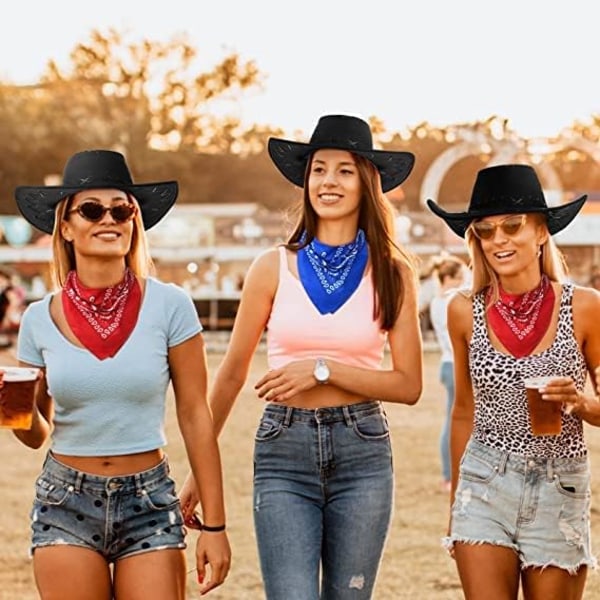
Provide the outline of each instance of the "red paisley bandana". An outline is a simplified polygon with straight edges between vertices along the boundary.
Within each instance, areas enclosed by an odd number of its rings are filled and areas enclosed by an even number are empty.
[[[77,339],[100,360],[114,356],[129,337],[136,324],[141,304],[141,290],[137,279],[128,268],[123,280],[115,286],[97,289],[84,287],[73,270],[69,272],[62,291],[62,303],[66,320]]]
[[[489,309],[487,315],[490,328],[509,352],[514,356],[518,358],[529,355],[537,346],[545,334],[551,322],[554,305],[555,294],[548,277],[544,275],[536,288],[521,295],[509,294],[500,287],[499,298]]]

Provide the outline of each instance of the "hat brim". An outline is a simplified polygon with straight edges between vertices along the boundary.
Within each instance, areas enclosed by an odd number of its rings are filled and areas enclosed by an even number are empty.
[[[308,158],[315,150],[327,148],[345,150],[370,160],[377,168],[380,174],[382,190],[386,192],[400,185],[408,176],[412,170],[415,160],[414,156],[411,152],[375,150],[368,151],[354,150],[334,143],[324,144],[312,144],[292,141],[279,138],[270,138],[268,142],[268,153],[274,163],[283,176],[295,185],[302,188],[304,184],[304,179]]]
[[[494,209],[485,208],[486,210],[455,213],[447,212],[429,198],[426,203],[431,211],[446,222],[450,229],[460,237],[464,238],[467,230],[473,220],[499,214],[539,213],[545,215],[549,232],[552,236],[567,227],[579,212],[587,199],[587,195],[584,195],[568,203],[557,206],[542,208],[534,208],[530,210],[524,210],[523,206],[513,207],[508,208],[500,206]]]
[[[24,218],[31,224],[45,233],[52,234],[54,226],[56,205],[64,198],[87,189],[80,187],[48,186],[20,186],[15,189],[15,197],[18,208]],[[175,203],[178,193],[178,183],[174,181],[141,184],[134,184],[127,186],[117,186],[123,191],[131,193],[136,199],[139,205],[144,228],[147,231],[161,220]],[[99,189],[103,186],[94,185],[93,189]]]

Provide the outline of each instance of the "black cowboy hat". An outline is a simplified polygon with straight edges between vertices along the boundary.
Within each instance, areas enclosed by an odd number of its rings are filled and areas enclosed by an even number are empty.
[[[373,149],[372,134],[368,123],[357,117],[342,115],[327,115],[321,117],[308,143],[304,143],[277,138],[270,138],[268,142],[268,151],[271,158],[281,173],[294,184],[300,187],[304,187],[304,178],[308,159],[313,152],[319,149],[336,149],[345,150],[368,159],[376,166],[380,173],[382,189],[386,192],[400,185],[409,175],[413,167],[415,159],[413,153],[401,151],[386,151]]]
[[[531,166],[522,164],[509,164],[489,167],[478,171],[467,212],[453,213],[445,211],[431,199],[427,199],[427,205],[433,213],[442,218],[457,235],[464,238],[466,231],[473,220],[489,216],[502,214],[540,213],[545,215],[549,232],[552,235],[564,229],[575,217],[587,198],[586,194],[568,203],[548,208],[540,182],[535,171]]]
[[[43,232],[51,234],[54,226],[56,205],[64,198],[87,189],[113,188],[131,193],[139,204],[144,228],[149,229],[158,223],[173,205],[178,195],[178,185],[176,181],[139,184],[134,184],[124,156],[118,152],[107,150],[89,150],[74,154],[68,160],[64,168],[62,185],[52,186],[20,186],[15,189],[15,198],[20,212],[27,221]]]

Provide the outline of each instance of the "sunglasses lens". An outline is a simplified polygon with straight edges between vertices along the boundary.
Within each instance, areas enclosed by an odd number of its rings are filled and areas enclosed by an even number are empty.
[[[504,233],[511,236],[516,234],[520,229],[523,223],[523,219],[520,216],[508,218],[501,223],[501,226]]]
[[[491,223],[483,222],[477,222],[473,224],[473,231],[478,238],[484,240],[491,239],[495,232],[495,225]]]
[[[103,205],[99,203],[95,202],[85,202],[77,208],[80,215],[84,218],[90,221],[95,222],[100,220],[103,216],[105,211]]]
[[[130,204],[119,204],[111,208],[111,215],[116,222],[125,222],[129,220],[134,215],[135,209],[134,205]]]
[[[116,205],[109,208],[105,207],[100,202],[85,202],[76,209],[82,217],[91,222],[97,222],[101,220],[106,212],[109,211],[115,222],[122,223],[129,221],[135,213],[135,205],[125,203]]]

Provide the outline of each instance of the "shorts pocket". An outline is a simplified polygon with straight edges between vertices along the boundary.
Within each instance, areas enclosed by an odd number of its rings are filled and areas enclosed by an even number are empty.
[[[587,472],[583,472],[579,473],[564,473],[556,474],[555,479],[555,484],[558,491],[565,496],[572,498],[586,498],[590,493],[590,474]]]
[[[65,503],[67,499],[71,496],[74,491],[74,486],[61,483],[55,483],[43,477],[39,477],[36,482],[35,489],[35,498],[37,502],[46,505],[59,506]]]
[[[366,440],[384,440],[390,437],[388,420],[383,413],[375,413],[370,415],[356,419],[353,425],[354,431],[359,438]]]
[[[163,484],[155,488],[143,490],[143,496],[150,509],[158,511],[168,511],[179,506],[179,499],[175,492],[175,482],[168,477]]]
[[[281,420],[263,414],[255,435],[255,441],[259,442],[263,442],[271,440],[277,437],[283,429],[283,424]]]
[[[491,464],[485,460],[467,451],[461,463],[459,472],[460,478],[471,482],[480,483],[488,483],[495,477],[498,472],[497,467]]]

